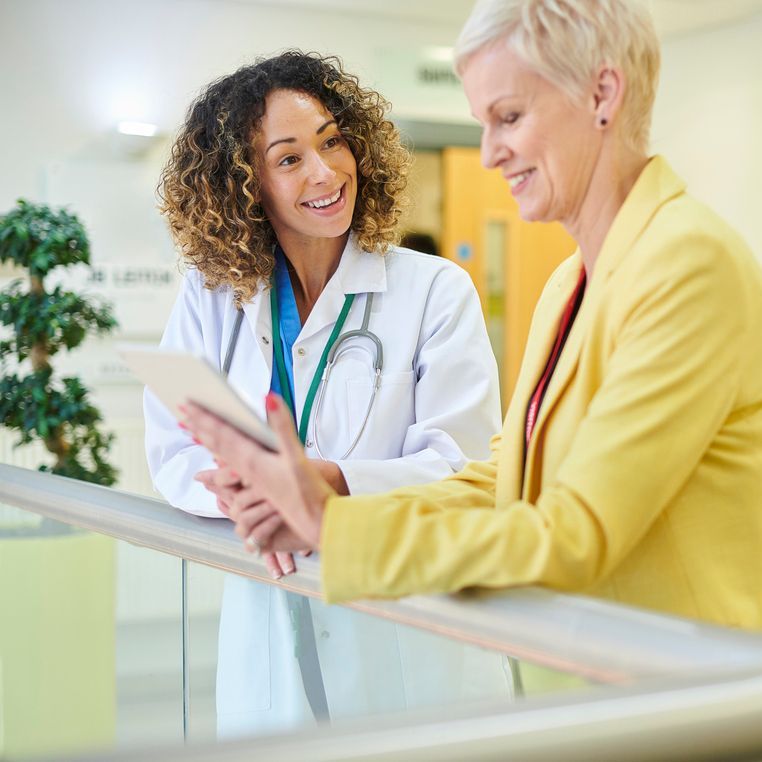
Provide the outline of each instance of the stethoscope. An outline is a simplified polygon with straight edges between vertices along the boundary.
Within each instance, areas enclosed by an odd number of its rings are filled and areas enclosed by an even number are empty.
[[[361,348],[373,357],[373,382],[371,396],[361,425],[349,447],[337,460],[346,459],[355,449],[366,427],[379,391],[383,366],[383,346],[379,337],[368,328],[374,295],[369,291],[366,295],[362,325],[359,329],[343,332],[334,340],[328,352],[325,366],[322,373],[314,405],[313,428],[313,441],[316,453],[320,459],[327,460],[321,449],[319,441],[319,425],[326,388],[333,369],[343,352],[353,348]],[[239,308],[235,323],[228,344],[223,365],[223,374],[228,375],[244,315],[243,309]],[[347,342],[354,339],[370,341],[373,346],[373,351],[364,343],[353,342],[350,348]]]

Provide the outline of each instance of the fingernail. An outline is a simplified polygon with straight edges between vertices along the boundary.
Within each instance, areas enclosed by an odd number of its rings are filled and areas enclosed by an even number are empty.
[[[267,412],[271,412],[277,409],[278,404],[277,397],[273,392],[269,392],[265,398],[266,408]]]
[[[275,580],[279,580],[283,575],[276,570],[272,570],[270,571],[271,577]]]
[[[285,568],[284,566],[284,573],[286,574],[290,574],[294,573],[295,569],[293,566],[289,567],[290,566],[286,566]]]
[[[178,425],[182,430],[188,430],[188,428],[183,422],[179,422]]]
[[[186,415],[188,412],[188,408],[184,405],[181,404],[177,406],[179,411]]]
[[[193,436],[192,440],[195,444],[200,445],[203,443],[197,438]]]

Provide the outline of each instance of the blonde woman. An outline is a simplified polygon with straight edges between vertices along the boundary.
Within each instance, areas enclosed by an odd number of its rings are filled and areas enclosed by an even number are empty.
[[[239,533],[267,549],[289,547],[292,542],[322,549],[324,593],[332,602],[360,597],[538,584],[746,629],[762,627],[762,271],[748,247],[722,219],[687,193],[685,185],[663,157],[648,154],[648,133],[659,67],[659,46],[648,11],[632,0],[484,0],[477,4],[456,45],[456,64],[473,113],[483,126],[482,161],[502,173],[526,221],[560,221],[578,243],[578,251],[553,274],[537,305],[521,370],[500,438],[493,442],[491,457],[442,482],[376,496],[336,496],[296,449],[278,398],[271,398],[271,422],[281,433],[285,448],[277,458],[194,407],[188,424],[208,447],[238,467],[245,487],[255,480],[268,505],[251,505],[244,487],[232,502]],[[264,468],[277,479],[289,474],[288,492],[259,477]],[[274,507],[292,530],[286,533],[269,518]]]
[[[500,427],[497,374],[477,296],[467,274],[450,262],[393,246],[409,158],[377,92],[363,88],[335,60],[293,51],[249,65],[209,86],[191,107],[162,178],[164,209],[189,268],[161,345],[200,352],[229,375],[230,382],[264,412],[264,396],[273,389],[283,396],[308,457],[337,494],[359,494],[439,479],[461,468],[467,459],[487,455],[486,441]],[[226,582],[220,631],[217,692],[218,728],[225,735],[281,730],[324,718],[402,709],[435,701],[458,700],[465,671],[480,663],[485,693],[505,690],[505,678],[498,658],[474,661],[463,648],[432,645],[385,623],[299,599],[275,587],[231,576]],[[147,460],[157,489],[176,507],[200,515],[222,517],[229,511],[228,493],[239,481],[229,468],[216,468],[210,451],[192,441],[154,397],[145,395]],[[275,580],[296,571],[293,555],[287,552],[265,557]],[[330,359],[334,360],[328,380],[320,381]],[[424,652],[429,669],[416,668]],[[195,476],[204,473],[209,492]]]

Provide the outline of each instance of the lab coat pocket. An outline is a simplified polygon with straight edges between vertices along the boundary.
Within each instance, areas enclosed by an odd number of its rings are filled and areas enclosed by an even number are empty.
[[[364,425],[367,415],[369,419],[352,457],[395,458],[400,456],[408,427],[415,421],[415,374],[412,370],[403,372],[383,373],[378,393],[368,416],[368,407],[372,397],[373,387],[373,380],[371,376],[358,377],[347,379],[347,397],[349,430],[348,435],[350,444]]]

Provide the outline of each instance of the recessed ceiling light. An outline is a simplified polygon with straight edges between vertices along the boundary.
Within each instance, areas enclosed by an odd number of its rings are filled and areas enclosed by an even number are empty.
[[[129,135],[135,135],[149,137],[153,137],[157,131],[157,125],[150,123],[130,121],[123,121],[118,123],[117,128],[118,132]]]

